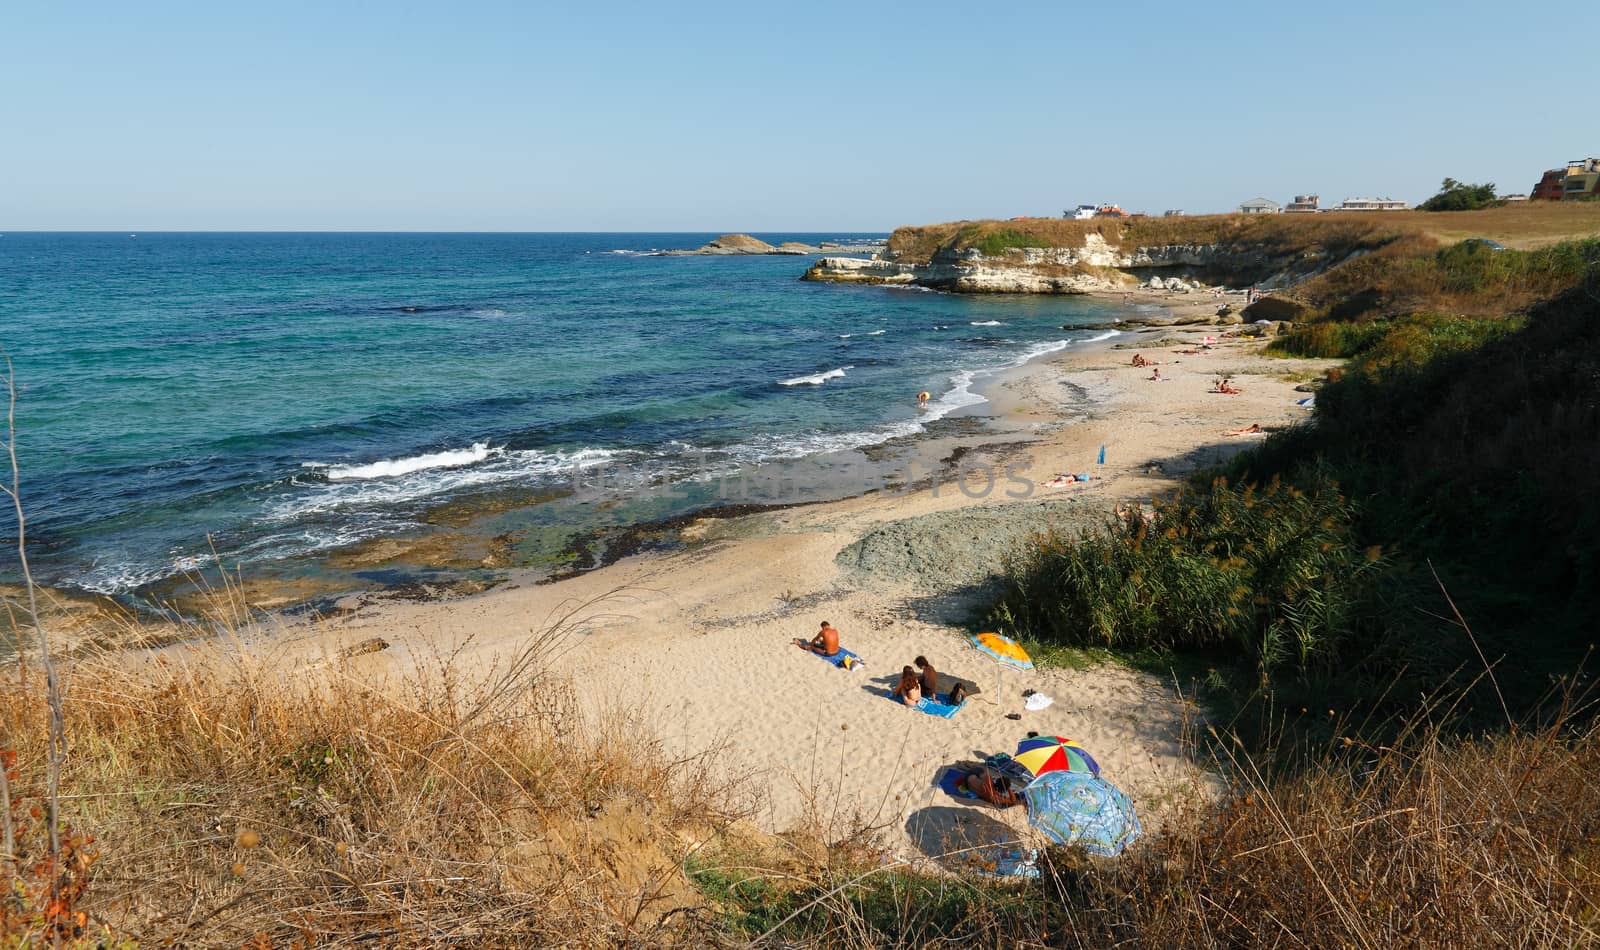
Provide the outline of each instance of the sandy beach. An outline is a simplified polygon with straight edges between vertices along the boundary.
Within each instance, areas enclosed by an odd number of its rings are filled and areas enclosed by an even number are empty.
[[[352,661],[361,673],[379,676],[452,652],[471,670],[501,667],[554,619],[572,614],[551,661],[556,672],[572,679],[584,708],[597,720],[625,707],[642,715],[671,754],[687,756],[712,750],[729,774],[745,777],[757,826],[768,833],[801,830],[832,837],[870,827],[890,854],[909,860],[944,851],[972,834],[995,836],[999,819],[1021,829],[1024,817],[947,797],[935,785],[944,766],[1012,748],[1030,730],[1073,737],[1093,752],[1108,778],[1133,796],[1147,825],[1159,823],[1164,807],[1206,785],[1182,754],[1181,737],[1200,711],[1169,682],[1114,665],[1023,671],[997,664],[967,643],[984,577],[1014,543],[1031,531],[1099,524],[1119,502],[1147,502],[1199,467],[1215,463],[1264,436],[1225,434],[1257,423],[1268,432],[1304,417],[1295,385],[1322,373],[1328,363],[1266,357],[1259,342],[1225,338],[1215,349],[1184,354],[1217,327],[1129,331],[1090,348],[1064,351],[1008,373],[986,392],[1004,437],[958,452],[967,480],[731,518],[701,518],[684,525],[678,551],[643,555],[552,584],[526,578],[474,597],[433,603],[384,602],[314,625],[292,625],[261,644],[293,663],[316,662],[369,638],[382,637],[390,648]],[[902,707],[888,695],[901,667],[920,654],[981,691],[950,720]],[[792,639],[813,635],[822,619],[833,623],[866,666],[845,672],[794,647]],[[1039,486],[1057,472],[1091,472],[1104,477],[1072,489]],[[989,464],[1027,479],[1027,498],[1016,480],[986,493],[984,471]],[[1047,693],[1055,702],[1039,712],[1023,711],[1024,691]],[[1130,364],[1134,352],[1161,363],[1161,382]],[[1218,375],[1231,376],[1240,395],[1209,393]],[[1094,464],[1100,445],[1107,446],[1104,466]]]

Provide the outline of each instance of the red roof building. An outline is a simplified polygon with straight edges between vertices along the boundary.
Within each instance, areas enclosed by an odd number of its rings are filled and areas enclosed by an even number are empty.
[[[1552,169],[1546,171],[1533,189],[1529,196],[1529,200],[1561,200],[1563,196],[1566,169]]]

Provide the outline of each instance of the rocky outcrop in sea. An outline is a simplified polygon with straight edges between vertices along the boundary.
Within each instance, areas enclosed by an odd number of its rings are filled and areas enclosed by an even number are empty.
[[[815,246],[797,242],[786,242],[774,245],[747,234],[727,234],[719,237],[696,249],[677,249],[660,252],[660,256],[726,256],[749,255],[780,255],[809,256],[834,253],[841,254],[853,254],[876,253],[883,250],[884,244],[880,242],[851,245],[825,242]]]

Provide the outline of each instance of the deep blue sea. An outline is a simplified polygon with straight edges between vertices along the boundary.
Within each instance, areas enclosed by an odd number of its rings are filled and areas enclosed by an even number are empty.
[[[0,343],[13,359],[19,390],[17,439],[34,568],[44,583],[120,594],[208,561],[212,545],[229,562],[263,565],[413,528],[428,507],[480,493],[553,484],[575,468],[620,459],[662,478],[681,477],[703,463],[761,463],[859,447],[914,434],[951,411],[983,401],[974,388],[987,373],[1092,334],[1060,330],[1061,323],[1113,318],[1111,306],[1079,298],[955,296],[918,290],[801,283],[808,257],[650,257],[653,249],[699,247],[709,234],[363,234],[7,233],[0,237]],[[847,241],[874,235],[760,234],[767,241]],[[15,575],[15,554],[0,555],[0,577]],[[914,394],[926,388],[933,402],[919,411]]]

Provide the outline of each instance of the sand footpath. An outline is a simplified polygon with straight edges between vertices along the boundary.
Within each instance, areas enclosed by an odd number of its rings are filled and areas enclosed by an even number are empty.
[[[1265,357],[1259,343],[1230,340],[1196,355],[1187,344],[1152,345],[1158,340],[1197,341],[1220,328],[1162,328],[1123,334],[1089,350],[1068,350],[1021,368],[990,388],[988,411],[1002,418],[1011,440],[1002,450],[979,446],[963,457],[968,493],[951,483],[898,495],[882,493],[731,519],[703,519],[685,528],[683,549],[635,558],[551,585],[517,582],[479,596],[442,603],[383,603],[317,630],[294,630],[276,645],[304,655],[330,654],[368,637],[382,636],[392,648],[361,660],[379,671],[460,646],[463,661],[483,669],[512,654],[549,618],[574,605],[589,604],[554,665],[576,682],[584,705],[597,717],[623,704],[643,712],[669,753],[689,755],[712,749],[757,792],[754,819],[767,832],[805,827],[834,835],[860,825],[877,828],[888,851],[907,859],[940,852],[973,828],[1023,827],[1021,809],[1000,813],[945,797],[934,784],[942,767],[989,752],[1010,751],[1029,729],[1076,738],[1098,758],[1106,777],[1133,795],[1148,826],[1159,822],[1163,806],[1197,785],[1179,741],[1198,711],[1165,681],[1113,665],[1025,672],[1000,665],[968,646],[966,623],[982,599],[983,575],[1015,540],[1037,528],[1099,524],[1118,502],[1148,501],[1197,468],[1216,463],[1263,436],[1224,434],[1254,423],[1270,430],[1304,418],[1295,386],[1332,364]],[[941,671],[975,681],[982,691],[950,721],[906,709],[888,696],[900,668],[922,653]],[[845,672],[792,646],[792,638],[812,635],[821,620],[830,620],[867,665]],[[1020,499],[973,490],[986,460],[1025,473],[1033,493]],[[1103,473],[1086,487],[1040,489],[1054,473]],[[1056,701],[1042,712],[1023,711],[1023,690],[1044,691]],[[1160,382],[1129,364],[1134,351],[1163,362]],[[1237,396],[1207,392],[1222,373],[1244,391]],[[928,556],[942,546],[974,558]],[[1093,464],[1100,445],[1108,448],[1104,466]]]

